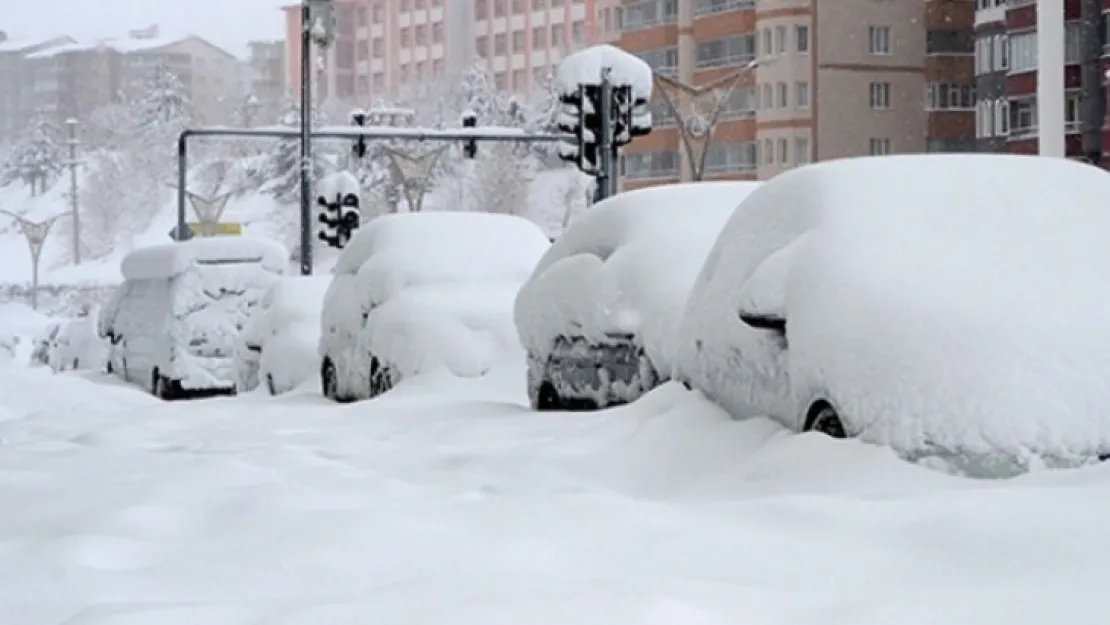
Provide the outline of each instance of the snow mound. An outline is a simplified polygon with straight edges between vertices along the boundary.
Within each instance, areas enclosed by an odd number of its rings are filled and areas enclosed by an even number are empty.
[[[236,348],[241,390],[251,390],[269,375],[276,391],[283,392],[294,388],[318,369],[317,347],[323,301],[332,276],[301,276],[285,278],[269,289],[263,296],[257,308],[251,315],[239,336]],[[262,350],[261,357],[256,360],[247,346],[259,346]]]
[[[966,458],[1003,456],[1032,467],[1031,455],[1062,463],[1110,449],[1110,421],[1104,415],[1110,396],[1105,380],[1110,373],[1110,301],[1099,286],[1110,273],[1110,253],[1102,235],[1110,226],[1104,199],[1110,194],[1110,176],[1100,170],[1065,160],[993,155],[919,155],[835,161],[802,168],[775,178],[749,197],[725,228],[692,293],[683,323],[680,374],[738,417],[768,414],[797,430],[809,402],[822,397],[835,403],[849,428],[865,440],[887,445],[906,456],[941,454]],[[753,313],[785,312],[789,347],[739,322],[737,313],[746,307]],[[984,187],[983,179],[1006,179],[1006,185]],[[1066,201],[1061,201],[1060,188],[1070,189]]]
[[[612,334],[635,334],[658,372],[669,378],[674,358],[674,336],[688,293],[719,233],[737,205],[760,184],[751,182],[705,182],[662,186],[623,193],[596,205],[578,219],[547,251],[516,298],[514,317],[522,345],[541,361],[545,361],[557,337],[582,337],[594,344],[610,343]]]
[[[261,263],[263,268],[279,274],[284,272],[288,264],[289,253],[279,244],[267,239],[244,237],[194,238],[186,242],[157,245],[134,250],[124,257],[120,267],[124,278],[128,280],[167,279],[180,274],[195,264],[203,264],[215,261],[240,261]]]

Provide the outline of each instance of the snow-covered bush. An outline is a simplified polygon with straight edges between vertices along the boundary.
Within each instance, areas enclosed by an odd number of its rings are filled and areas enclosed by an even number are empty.
[[[671,377],[675,347],[675,330],[688,294],[706,256],[735,207],[760,184],[751,182],[707,182],[662,186],[623,193],[594,206],[554,242],[516,298],[515,319],[520,338],[529,356],[529,395],[534,407],[545,409],[602,407],[628,402]]]

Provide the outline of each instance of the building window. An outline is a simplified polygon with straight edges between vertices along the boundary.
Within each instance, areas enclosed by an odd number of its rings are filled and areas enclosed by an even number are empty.
[[[642,29],[667,24],[677,23],[677,6],[678,0],[640,0],[624,6],[622,11],[618,13],[618,25],[620,29],[627,31]]]
[[[770,83],[766,83],[762,85],[762,108],[765,110],[769,110],[773,108],[773,98],[772,87]]]
[[[1009,102],[1010,123],[1009,124],[1011,133],[1015,135],[1020,135],[1034,133],[1036,132],[1037,116],[1035,100],[1032,98],[1023,98],[1025,99],[1013,100]]]
[[[719,113],[721,119],[725,120],[749,117],[753,116],[755,112],[757,100],[756,95],[756,87],[750,86],[737,86],[730,92],[728,97],[723,103]]]
[[[777,26],[775,29],[775,38],[776,52],[779,54],[785,54],[787,50],[787,31],[785,26]]]
[[[676,177],[678,170],[678,151],[657,151],[634,154],[627,154],[624,159],[624,175],[630,179],[654,179]]]
[[[1004,71],[1009,69],[1009,51],[1008,36],[1004,34],[993,36],[993,69]]]
[[[891,154],[891,140],[888,138],[871,138],[869,142],[869,151],[871,156],[882,156]]]
[[[754,33],[747,33],[698,43],[696,50],[696,66],[700,69],[738,65],[749,63],[756,55]],[[672,67],[677,67],[677,48],[673,48],[675,52],[675,61]]]
[[[993,136],[995,125],[994,115],[995,109],[995,103],[991,101],[979,101],[976,106],[976,136],[980,138],[985,138]]]
[[[774,142],[770,139],[765,139],[763,142],[763,148],[764,164],[768,165],[772,165],[775,163]]]
[[[795,146],[794,151],[796,163],[801,164],[809,163],[811,159],[810,156],[810,142],[808,137],[799,137],[795,139]]]
[[[761,33],[762,39],[762,55],[769,56],[773,54],[772,37],[772,31],[768,28],[764,28]]]
[[[670,75],[677,72],[678,56],[678,52],[677,47],[673,46],[641,53],[636,55],[659,74]]]
[[[973,54],[977,41],[974,37],[974,33],[968,30],[938,29],[929,29],[926,34],[926,53],[936,55],[960,55]]]
[[[1008,68],[1011,73],[1018,73],[1035,71],[1037,67],[1037,40],[1035,31],[1027,31],[1009,35],[1009,49]],[[1080,59],[1079,23],[1075,22],[1067,22],[1065,33],[1065,63],[1071,64],[1078,63]]]
[[[795,35],[796,51],[801,54],[808,54],[809,50],[809,29],[808,25],[797,25],[795,28]]]
[[[875,110],[886,110],[891,108],[891,83],[885,82],[874,82],[870,84],[870,107]]]
[[[784,109],[789,107],[789,102],[788,85],[784,82],[777,83],[778,107]]]
[[[809,86],[808,82],[803,81],[795,82],[795,103],[797,108],[802,109],[808,109],[810,105],[810,99]]]
[[[1008,136],[1010,131],[1010,109],[1008,100],[1004,99],[999,99],[994,102],[994,134],[997,136]]]
[[[869,50],[872,55],[887,55],[891,54],[891,26],[869,26]]]
[[[734,143],[722,143],[710,145],[706,152],[705,171],[709,174],[725,174],[755,171],[758,163],[758,144],[754,142],[736,142]]]
[[[695,10],[695,15],[700,16],[736,10],[744,8],[752,8],[755,4],[754,0],[698,0]]]
[[[926,86],[926,110],[972,110],[975,106],[975,87],[970,85],[955,85],[944,83],[932,83]]]
[[[789,163],[788,145],[788,141],[785,137],[778,140],[778,162],[785,165]]]

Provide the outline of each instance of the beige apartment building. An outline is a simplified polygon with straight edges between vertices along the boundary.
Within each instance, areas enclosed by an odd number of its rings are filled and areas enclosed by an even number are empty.
[[[691,85],[706,85],[739,73],[739,81],[723,105],[706,157],[704,172],[707,179],[765,179],[794,166],[816,160],[873,154],[974,150],[974,0],[625,0],[620,8],[621,47],[643,58],[659,73]],[[626,189],[690,179],[677,125],[657,92],[655,105],[656,131],[625,148],[623,172]]]

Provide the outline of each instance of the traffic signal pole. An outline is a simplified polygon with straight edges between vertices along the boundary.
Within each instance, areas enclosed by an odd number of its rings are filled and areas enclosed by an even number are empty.
[[[597,138],[598,146],[598,169],[595,193],[595,202],[599,202],[617,193],[616,185],[615,166],[616,158],[613,133],[613,91],[610,77],[612,69],[607,67],[602,69],[599,88],[599,127],[594,131],[599,133]]]

